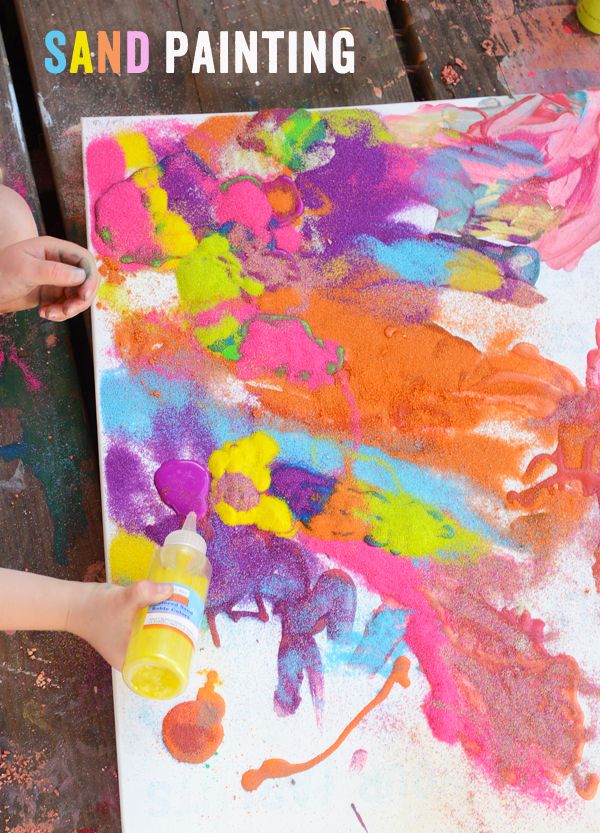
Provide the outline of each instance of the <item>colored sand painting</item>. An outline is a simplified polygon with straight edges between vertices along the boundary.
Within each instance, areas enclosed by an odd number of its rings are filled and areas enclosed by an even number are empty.
[[[166,817],[192,832],[204,821],[215,830],[353,831],[430,833],[447,828],[468,832],[597,831],[600,693],[600,320],[599,256],[600,222],[600,94],[585,94],[321,111],[290,110],[234,115],[84,121],[89,233],[104,279],[94,316],[107,560],[113,581],[126,583],[145,577],[153,548],[194,508],[197,462],[209,466],[210,498],[202,525],[214,571],[207,604],[207,621],[189,690],[176,704],[145,702],[115,683],[124,832],[163,830]],[[174,473],[175,492],[163,487],[167,472]]]

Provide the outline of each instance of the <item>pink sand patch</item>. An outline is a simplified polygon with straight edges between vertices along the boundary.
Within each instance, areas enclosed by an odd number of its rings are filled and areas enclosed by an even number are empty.
[[[264,374],[284,376],[292,381],[304,383],[313,390],[324,385],[332,384],[335,375],[329,369],[338,365],[337,345],[331,341],[324,341],[322,346],[309,335],[300,321],[293,319],[269,319],[257,318],[249,324],[248,332],[240,348],[241,358],[238,362],[238,376],[243,379],[251,379]]]
[[[263,190],[254,182],[247,180],[242,180],[229,186],[225,191],[221,191],[216,200],[216,213],[219,223],[235,222],[251,230],[256,236],[265,241],[270,240],[270,234],[267,228],[268,224],[272,218],[272,209]]]
[[[33,390],[39,390],[42,386],[41,382],[32,372],[24,361],[24,360],[20,358],[14,345],[11,345],[6,353],[0,348],[0,369],[6,360],[16,366],[22,373],[29,388]]]
[[[96,230],[101,240],[96,246],[98,251],[116,259],[127,258],[138,264],[150,264],[161,257],[161,252],[154,240],[151,220],[143,202],[142,194],[131,180],[125,180],[116,184],[100,197],[96,203]]]
[[[285,226],[285,227],[274,229],[274,237],[277,248],[292,253],[298,252],[302,244],[302,236],[294,226]]]
[[[351,771],[357,773],[361,772],[365,765],[368,757],[368,753],[367,750],[361,748],[355,750],[352,756],[351,762],[349,767]]]
[[[87,148],[86,163],[88,188],[93,202],[111,186],[124,178],[126,174],[125,159],[124,153],[117,141],[113,138],[105,137],[93,140]]]
[[[410,610],[404,640],[418,660],[420,670],[425,674],[431,689],[422,706],[434,737],[449,743],[460,742],[466,753],[497,784],[508,784],[553,807],[563,802],[554,788],[572,773],[580,760],[586,737],[583,715],[576,699],[581,675],[575,659],[565,654],[551,655],[543,645],[543,623],[526,613],[519,615],[507,610],[497,610],[474,593],[465,594],[459,577],[441,569],[417,570],[408,559],[400,558],[360,542],[316,540],[310,539],[311,546],[332,558],[340,566],[361,577],[370,589]]]

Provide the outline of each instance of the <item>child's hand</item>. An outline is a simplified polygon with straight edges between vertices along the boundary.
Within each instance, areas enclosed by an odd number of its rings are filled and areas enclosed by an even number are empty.
[[[0,249],[0,312],[12,312],[39,306],[39,314],[53,321],[62,321],[80,313],[89,307],[97,291],[99,278],[94,259],[87,250],[73,243],[47,236],[19,241]]]
[[[139,609],[166,600],[173,592],[172,585],[142,581],[127,587],[122,587],[115,585],[90,583],[79,586],[77,595],[68,613],[66,629],[86,640],[118,671],[122,670],[135,616]]]

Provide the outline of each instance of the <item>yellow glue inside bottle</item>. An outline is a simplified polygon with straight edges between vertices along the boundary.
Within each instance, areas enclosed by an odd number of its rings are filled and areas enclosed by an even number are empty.
[[[190,511],[182,528],[168,535],[162,548],[155,551],[148,578],[152,581],[172,583],[174,594],[167,600],[143,609],[137,615],[130,640],[122,674],[128,687],[141,696],[156,699],[167,699],[175,697],[185,690],[188,683],[191,661],[196,649],[212,568],[206,556],[206,542],[196,531],[196,514]]]

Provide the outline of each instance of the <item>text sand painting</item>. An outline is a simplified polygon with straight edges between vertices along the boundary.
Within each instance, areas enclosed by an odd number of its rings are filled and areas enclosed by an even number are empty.
[[[582,94],[317,111],[289,110],[237,115],[83,120],[89,233],[104,278],[94,317],[107,560],[112,580],[126,583],[145,577],[153,547],[182,522],[183,503],[194,500],[194,461],[207,464],[212,477],[208,512],[201,524],[214,570],[201,644],[187,693],[173,703],[143,701],[114,678],[124,833],[181,830],[310,833],[395,833],[563,831],[589,833],[598,829],[600,649],[600,422],[600,209],[600,94]],[[168,463],[190,487],[166,506],[154,484],[156,470]]]

